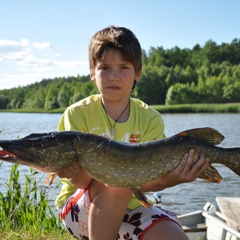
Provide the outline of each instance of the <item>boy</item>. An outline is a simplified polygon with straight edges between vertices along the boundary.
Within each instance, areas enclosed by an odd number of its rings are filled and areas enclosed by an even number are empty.
[[[140,80],[142,67],[142,52],[140,44],[134,34],[127,28],[111,26],[96,33],[90,40],[89,49],[90,77],[95,82],[100,94],[90,96],[68,107],[60,121],[58,130],[77,130],[107,137],[118,141],[133,142],[142,142],[165,138],[164,124],[160,114],[156,111],[141,101],[130,97],[136,83]],[[86,172],[78,166],[73,166],[57,174],[62,178],[63,185],[62,190],[56,201],[56,205],[59,210],[60,215],[66,227],[73,236],[79,239],[101,240],[132,239],[154,240],[161,239],[188,239],[179,225],[175,215],[156,207],[144,208],[132,194],[130,190],[108,186],[95,180]],[[150,183],[141,186],[142,191],[159,191],[165,188],[174,186],[181,183],[193,181],[203,173],[209,165],[208,160],[202,155],[197,163],[192,167],[194,151],[190,149],[190,152],[185,154],[181,162],[177,168],[162,178]]]

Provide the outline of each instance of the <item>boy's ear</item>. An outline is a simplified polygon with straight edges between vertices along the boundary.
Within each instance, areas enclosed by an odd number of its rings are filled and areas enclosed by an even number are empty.
[[[135,80],[138,82],[140,80],[142,73],[140,70],[137,74],[136,72]]]
[[[95,72],[92,68],[92,70],[90,70],[90,77],[92,81],[95,81]]]

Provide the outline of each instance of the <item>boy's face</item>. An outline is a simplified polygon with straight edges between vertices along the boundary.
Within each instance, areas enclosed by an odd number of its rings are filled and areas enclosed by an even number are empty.
[[[95,68],[90,71],[91,78],[96,84],[103,97],[104,97],[110,100],[121,100],[127,97],[128,99],[131,92],[133,86],[134,80],[139,81],[142,72],[136,73],[133,64],[125,61],[123,58],[121,53],[117,50],[113,49],[109,49],[106,53],[102,61],[97,63]]]

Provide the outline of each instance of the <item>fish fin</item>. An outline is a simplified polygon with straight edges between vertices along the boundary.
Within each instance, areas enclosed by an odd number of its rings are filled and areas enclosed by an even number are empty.
[[[214,129],[212,128],[206,127],[204,128],[197,128],[184,131],[177,134],[177,136],[186,136],[191,137],[197,139],[199,139],[211,144],[216,145],[220,144],[224,139],[224,137],[221,133]]]
[[[47,177],[45,181],[45,184],[48,184],[50,186],[54,181],[57,175],[56,173],[50,173]]]
[[[148,201],[148,200],[143,192],[142,192],[140,187],[135,187],[131,188],[131,190],[134,194],[141,204],[143,206],[149,208],[151,208],[151,204]]]
[[[210,165],[207,169],[199,178],[201,178],[210,182],[219,183],[223,180],[221,176],[217,170],[212,166]]]

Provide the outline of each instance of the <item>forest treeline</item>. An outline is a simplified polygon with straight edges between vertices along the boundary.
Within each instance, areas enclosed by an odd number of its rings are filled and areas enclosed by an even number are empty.
[[[175,47],[170,49],[165,49],[162,47],[151,47],[148,52],[143,49],[143,67],[141,80],[137,85],[133,95],[134,97],[139,98],[151,105],[165,104],[206,103],[231,103],[240,102],[240,39],[235,39],[230,43],[223,43],[219,45],[215,42],[211,40],[207,41],[202,48],[198,43],[192,49]],[[43,108],[47,110],[60,108],[64,108],[77,101],[87,96],[98,92],[96,86],[90,79],[89,75],[85,76],[73,76],[50,79],[44,79],[40,82],[23,87],[0,90],[0,109],[23,108]]]

